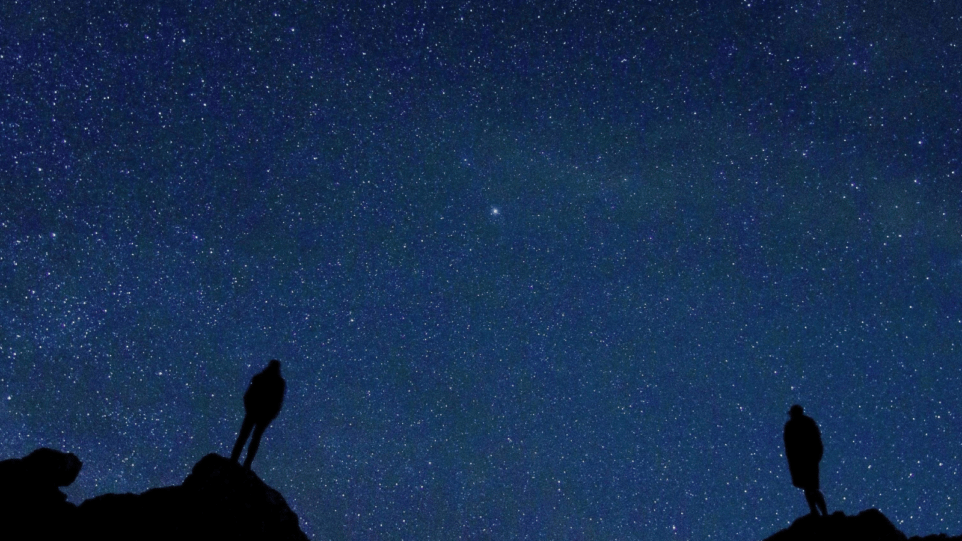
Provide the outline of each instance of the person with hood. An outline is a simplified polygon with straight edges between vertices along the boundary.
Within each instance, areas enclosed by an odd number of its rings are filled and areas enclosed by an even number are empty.
[[[812,418],[805,415],[802,406],[796,404],[791,407],[788,413],[790,417],[784,427],[784,436],[785,452],[794,486],[803,489],[808,504],[812,515],[817,515],[820,508],[822,515],[828,515],[824,497],[820,491],[819,474],[819,463],[823,455],[823,446],[818,426]]]
[[[244,396],[245,415],[239,435],[231,455],[231,460],[237,462],[248,437],[253,433],[244,463],[244,467],[249,469],[258,449],[261,437],[269,424],[278,414],[281,408],[285,392],[286,384],[280,373],[280,362],[276,360],[271,360],[266,368],[252,378],[250,385]]]

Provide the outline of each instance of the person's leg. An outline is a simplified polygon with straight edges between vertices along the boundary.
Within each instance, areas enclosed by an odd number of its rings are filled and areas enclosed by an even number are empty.
[[[816,506],[817,496],[816,497],[817,490],[809,489],[805,489],[804,493],[807,502],[810,508],[810,514],[816,516],[819,514]]]
[[[817,506],[821,509],[822,515],[828,515],[827,508],[823,494],[819,490],[815,490],[815,498]]]
[[[267,425],[259,423],[255,425],[250,445],[248,449],[244,464],[244,467],[249,469],[259,447],[260,440]]]
[[[232,452],[231,457],[232,461],[237,462],[244,445],[254,426],[253,420],[249,415],[245,415],[239,435]]]

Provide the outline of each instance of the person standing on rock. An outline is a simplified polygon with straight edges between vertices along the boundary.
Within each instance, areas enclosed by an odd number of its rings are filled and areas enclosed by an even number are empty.
[[[269,424],[278,414],[281,408],[285,392],[286,384],[280,373],[280,362],[276,360],[271,360],[266,368],[252,378],[250,385],[244,396],[245,416],[239,435],[231,455],[231,460],[237,462],[249,435],[253,432],[243,467],[249,469],[258,449],[262,435]]]
[[[790,418],[784,427],[784,433],[785,453],[787,458],[793,485],[804,490],[805,497],[810,508],[811,514],[817,516],[819,508],[822,515],[828,515],[824,497],[820,491],[819,474],[819,463],[823,454],[823,446],[818,426],[813,419],[805,415],[802,406],[796,404],[791,407],[788,413]]]

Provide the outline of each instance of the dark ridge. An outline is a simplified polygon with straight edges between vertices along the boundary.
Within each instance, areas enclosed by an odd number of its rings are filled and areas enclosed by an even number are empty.
[[[64,453],[47,448],[40,448],[21,459],[15,458],[0,462],[0,539],[46,539],[58,537],[67,529],[62,526],[76,521],[77,506],[66,501],[66,495],[58,488],[70,485],[76,478],[82,467],[82,463],[73,453]]]
[[[764,541],[958,541],[962,541],[962,536],[952,537],[942,534],[908,538],[900,531],[878,509],[869,509],[850,517],[839,511],[827,516],[807,515],[795,520],[791,526],[769,537]]]
[[[83,466],[75,455],[42,448],[21,459],[0,461],[0,540],[95,539],[108,541],[119,540],[248,540],[307,541],[307,537],[299,528],[298,518],[290,509],[281,494],[264,483],[255,473],[231,460],[212,453],[202,458],[181,485],[151,489],[141,494],[105,494],[85,501],[78,506],[68,502],[60,487],[72,484]],[[840,511],[827,516],[807,515],[798,519],[789,527],[769,537],[764,541],[962,541],[962,535],[953,537],[942,534],[907,538],[878,509],[870,509],[849,517]]]
[[[73,455],[42,448],[25,458],[0,462],[0,539],[30,539],[167,540],[171,539],[194,540],[228,539],[233,540],[277,540],[306,541],[307,537],[299,528],[298,517],[291,511],[281,494],[264,483],[251,471],[228,459],[215,454],[209,454],[199,461],[181,485],[151,489],[141,494],[106,494],[87,500],[76,506],[68,502],[58,487],[69,485],[80,471],[81,462]]]

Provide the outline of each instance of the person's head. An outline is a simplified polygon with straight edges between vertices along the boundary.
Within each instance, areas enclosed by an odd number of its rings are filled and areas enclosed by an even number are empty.
[[[274,372],[278,372],[279,374],[280,368],[280,362],[277,360],[271,360],[268,365],[267,369]]]
[[[802,416],[804,412],[802,406],[795,404],[790,409],[788,413],[791,418],[797,418]]]

